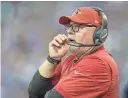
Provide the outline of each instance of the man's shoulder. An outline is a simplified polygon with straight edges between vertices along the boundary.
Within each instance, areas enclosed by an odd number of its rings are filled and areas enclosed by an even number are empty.
[[[95,54],[89,55],[85,57],[78,62],[76,66],[77,69],[82,70],[80,71],[87,73],[85,72],[94,73],[103,73],[103,71],[107,71],[106,72],[110,70],[107,60],[101,55],[97,53],[98,54]],[[109,54],[105,54],[106,56]]]
[[[90,60],[88,61],[92,60],[93,62],[90,63],[94,63],[98,61],[98,62],[103,63],[107,62],[108,63],[115,61],[114,60],[110,52],[108,51],[104,48],[104,47],[100,49],[94,53],[91,54],[83,58],[85,60]]]

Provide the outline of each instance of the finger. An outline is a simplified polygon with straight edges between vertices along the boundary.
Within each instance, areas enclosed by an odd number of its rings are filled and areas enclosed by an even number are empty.
[[[66,39],[63,35],[59,34],[58,36],[60,37],[62,41],[65,41]]]
[[[61,45],[55,40],[54,39],[51,43],[51,45],[53,45],[59,47]]]
[[[69,38],[67,36],[63,34],[63,36],[66,40],[67,39]]]
[[[59,43],[61,43],[59,44],[63,43],[63,39],[62,41],[61,38],[58,36],[54,37],[54,39],[55,40]]]

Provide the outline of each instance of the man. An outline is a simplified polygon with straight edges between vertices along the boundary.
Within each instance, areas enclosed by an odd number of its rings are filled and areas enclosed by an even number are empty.
[[[54,38],[49,44],[49,55],[42,65],[39,68],[35,74],[29,86],[29,98],[118,98],[118,73],[117,66],[111,55],[105,49],[103,43],[107,37],[107,26],[106,19],[103,20],[102,18],[105,18],[98,8],[81,7],[74,12],[72,16],[64,16],[60,17],[59,22],[66,27],[66,30],[68,35],[60,34],[55,37]],[[66,54],[69,50],[73,53],[70,55],[65,56]]]

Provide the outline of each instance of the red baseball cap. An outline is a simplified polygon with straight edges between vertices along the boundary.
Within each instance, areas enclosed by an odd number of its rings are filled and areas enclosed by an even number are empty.
[[[69,21],[73,21],[77,23],[86,24],[91,24],[95,26],[100,26],[101,24],[101,18],[97,11],[96,12],[93,8],[87,7],[81,7],[79,8],[74,12],[72,16],[61,16],[59,19],[59,23],[63,25],[68,24],[71,22]]]

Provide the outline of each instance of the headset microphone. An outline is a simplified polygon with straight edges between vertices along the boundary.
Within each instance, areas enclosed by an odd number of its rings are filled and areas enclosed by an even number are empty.
[[[79,47],[88,47],[97,46],[101,44],[96,43],[98,44],[82,44],[75,41],[66,40],[68,41],[65,42],[69,45]]]

